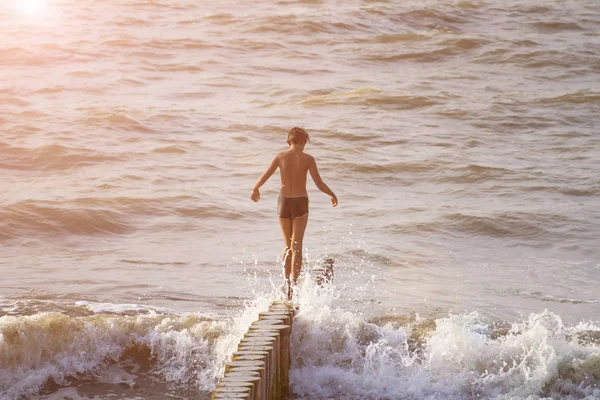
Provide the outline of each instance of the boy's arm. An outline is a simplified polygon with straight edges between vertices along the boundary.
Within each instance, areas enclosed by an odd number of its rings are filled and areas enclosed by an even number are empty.
[[[333,191],[324,183],[319,173],[315,159],[311,158],[309,166],[309,170],[312,178],[316,185],[318,189],[327,194],[331,197],[332,206],[334,207],[337,206],[338,202],[337,198]]]
[[[278,158],[276,155],[267,169],[256,182],[252,190],[251,199],[256,202],[260,199],[260,194],[259,189],[272,175],[276,171],[279,166]]]

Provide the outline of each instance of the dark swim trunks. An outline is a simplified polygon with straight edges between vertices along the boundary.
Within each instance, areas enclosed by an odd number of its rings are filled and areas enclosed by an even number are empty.
[[[278,213],[279,217],[284,218],[294,218],[302,216],[309,212],[309,201],[308,197],[278,197]]]

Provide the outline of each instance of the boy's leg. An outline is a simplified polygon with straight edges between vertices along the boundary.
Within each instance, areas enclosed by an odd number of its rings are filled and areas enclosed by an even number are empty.
[[[284,238],[284,247],[282,255],[282,261],[284,265],[285,280],[287,288],[286,287],[287,292],[286,294],[290,299],[291,295],[290,289],[291,287],[290,277],[291,273],[292,258],[291,243],[293,233],[292,224],[293,220],[290,218],[283,218],[279,217],[279,221],[282,231]]]
[[[295,285],[302,268],[302,251],[303,239],[307,224],[308,220],[308,213],[293,219],[292,232],[291,244],[292,254],[292,281]]]

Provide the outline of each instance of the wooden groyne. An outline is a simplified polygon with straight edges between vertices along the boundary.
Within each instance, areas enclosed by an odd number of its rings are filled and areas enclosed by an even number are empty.
[[[289,303],[281,301],[272,303],[268,310],[259,314],[258,320],[252,323],[247,332],[240,342],[230,362],[226,364],[224,376],[219,381],[212,395],[213,399],[277,400],[284,399],[289,389],[290,347],[290,340],[294,311]]]
[[[289,391],[290,347],[291,330],[295,312],[289,301],[275,301],[270,306],[268,310],[259,314],[258,320],[252,323],[247,332],[241,340],[230,362],[226,364],[224,376],[220,379],[212,395],[213,399],[277,400],[283,400]],[[319,286],[332,281],[334,277],[334,258],[326,257],[311,270],[311,276]]]

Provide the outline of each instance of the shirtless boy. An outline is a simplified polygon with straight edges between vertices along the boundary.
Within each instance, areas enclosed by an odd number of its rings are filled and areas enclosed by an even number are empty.
[[[302,128],[294,127],[288,133],[287,143],[290,149],[276,155],[267,169],[257,181],[252,191],[251,199],[256,202],[260,199],[259,189],[272,175],[278,168],[280,169],[281,185],[278,201],[278,209],[279,221],[284,238],[284,248],[282,256],[284,263],[288,298],[291,299],[292,293],[292,285],[296,283],[302,267],[302,247],[303,239],[308,220],[309,202],[306,188],[307,172],[309,172],[318,189],[330,196],[333,207],[337,206],[338,202],[336,195],[322,180],[318,171],[315,159],[311,156],[303,152],[306,143],[310,141],[308,133]]]

